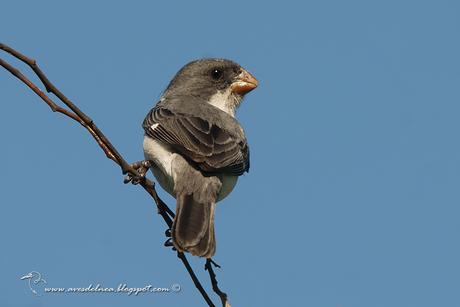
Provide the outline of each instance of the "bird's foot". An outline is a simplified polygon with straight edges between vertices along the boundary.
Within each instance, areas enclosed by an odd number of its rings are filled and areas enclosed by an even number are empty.
[[[167,247],[172,247],[172,250],[174,251],[178,250],[174,247],[173,241],[172,243],[172,238],[169,238],[165,241],[164,246]]]
[[[165,241],[164,246],[167,247],[172,247],[173,252],[174,251],[178,251],[177,250],[174,246],[173,241],[172,243],[172,238],[171,229],[167,229],[165,232],[165,236],[169,238]]]
[[[146,173],[150,167],[151,166],[151,162],[146,160],[141,160],[143,161],[138,161],[131,164],[131,165],[139,174],[139,176],[134,176],[130,174],[126,175],[124,179],[124,183],[126,184],[130,182],[135,185],[139,184],[145,177]]]

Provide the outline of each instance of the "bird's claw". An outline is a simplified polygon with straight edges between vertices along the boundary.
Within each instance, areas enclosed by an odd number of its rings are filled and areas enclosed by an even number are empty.
[[[138,161],[130,165],[139,173],[139,176],[134,176],[131,174],[126,175],[124,179],[124,183],[126,184],[130,182],[135,185],[139,184],[145,177],[146,174],[151,165],[151,162],[146,160],[141,160],[143,161]]]
[[[175,251],[177,250],[174,246],[171,238],[169,238],[165,241],[164,246],[167,247],[172,247],[172,250]]]

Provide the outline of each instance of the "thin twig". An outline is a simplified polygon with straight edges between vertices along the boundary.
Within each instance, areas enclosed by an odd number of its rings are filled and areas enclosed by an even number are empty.
[[[177,252],[177,257],[181,259],[190,275],[195,285],[198,289],[208,304],[210,306],[215,307],[214,303],[211,301],[209,297],[205,291],[202,287],[199,287],[200,283],[196,275],[195,274],[183,252]]]
[[[57,105],[44,93],[33,83],[18,70],[0,58],[0,65],[2,66],[12,74],[22,81],[24,83],[42,99],[50,108],[54,112],[58,112],[63,114],[73,119],[78,122],[81,121],[79,117],[73,113],[68,111],[69,110],[64,109]]]
[[[214,271],[212,266],[214,265],[215,267],[220,268],[220,266],[211,259],[209,257],[206,261],[205,268],[208,271],[212,286],[213,291],[220,297],[222,304],[223,307],[230,307],[230,305],[228,301],[228,297],[226,293],[220,290],[218,286],[218,282],[216,278],[216,275]]]
[[[48,93],[52,93],[72,111],[70,111],[59,106],[48,96],[18,70],[0,58],[0,65],[29,87],[34,92],[50,107],[53,112],[58,112],[67,116],[85,127],[104,152],[107,157],[119,165],[123,174],[129,174],[133,178],[138,179],[140,184],[151,196],[154,200],[157,206],[158,212],[162,217],[170,229],[173,223],[174,213],[160,198],[157,193],[153,182],[142,176],[126,161],[92,120],[50,82],[34,60],[26,56],[14,49],[4,44],[0,43],[0,49],[10,54],[30,67],[42,82]],[[190,265],[184,253],[178,252],[178,256],[186,268],[196,287],[209,306],[213,307],[215,306],[204,289]]]

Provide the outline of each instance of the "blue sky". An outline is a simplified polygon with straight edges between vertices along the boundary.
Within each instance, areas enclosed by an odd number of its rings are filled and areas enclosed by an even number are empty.
[[[141,122],[175,72],[190,60],[203,57],[225,57],[237,61],[260,80],[260,88],[249,94],[238,113],[251,147],[251,171],[240,179],[232,195],[218,206],[216,220],[218,247],[215,259],[223,268],[218,271],[219,285],[229,294],[232,306],[398,307],[460,306],[459,186],[460,182],[459,104],[460,60],[460,5],[453,1],[374,1],[246,2],[187,1],[170,3],[99,1],[31,1],[26,4],[7,0],[2,6],[0,40],[38,60],[43,70],[67,96],[90,115],[129,162],[143,158]],[[123,185],[120,170],[101,151],[83,128],[58,114],[54,114],[27,88],[5,71],[0,71],[1,196],[0,233],[0,306],[14,306],[205,306],[175,253],[163,247],[165,227],[150,198],[138,187]],[[51,287],[86,287],[93,283],[112,288],[123,282],[132,287],[182,285],[179,293],[130,296],[119,294],[46,294],[36,298],[19,278],[32,270],[40,271]],[[191,259],[203,282],[209,287],[202,259]],[[161,191],[162,197],[174,208],[174,200]],[[2,53],[1,57],[26,68]]]

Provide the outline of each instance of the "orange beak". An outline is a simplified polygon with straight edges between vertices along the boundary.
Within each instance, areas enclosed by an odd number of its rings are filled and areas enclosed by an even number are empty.
[[[231,88],[232,92],[238,94],[243,95],[249,92],[254,89],[258,86],[258,82],[257,79],[248,72],[246,70],[242,69],[242,71],[238,76],[236,80],[231,84]]]

